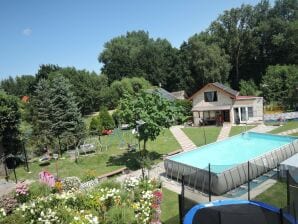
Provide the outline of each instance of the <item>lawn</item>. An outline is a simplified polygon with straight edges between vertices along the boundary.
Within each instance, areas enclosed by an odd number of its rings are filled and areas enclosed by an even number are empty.
[[[200,127],[184,128],[182,129],[187,136],[193,141],[195,145],[200,146],[205,145],[205,137],[206,135],[206,144],[211,143],[216,141],[221,129],[221,127],[209,126],[205,127]],[[205,130],[205,134],[204,136],[204,129]]]
[[[281,126],[275,129],[268,133],[270,133],[275,134],[283,132],[289,130],[298,128],[298,121],[289,121],[285,123]]]
[[[255,200],[264,202],[275,206],[279,208],[285,207],[286,205],[286,197],[287,199],[286,192],[286,184],[281,182],[278,182],[261,194],[256,197]]]
[[[229,134],[230,137],[241,133],[249,130],[257,126],[232,126],[231,130]]]
[[[132,136],[131,131],[124,131],[119,133],[119,135],[102,136],[101,139],[102,144],[108,146],[108,150],[99,151],[99,149],[96,154],[85,156],[80,156],[77,164],[76,162],[65,154],[66,159],[59,159],[57,163],[58,167],[58,173],[59,177],[76,176],[82,179],[85,177],[87,172],[91,170],[98,176],[115,170],[125,166],[131,169],[135,168],[134,158],[138,157],[138,153],[134,152],[130,153],[126,150],[128,144],[136,144],[137,140]],[[180,146],[169,130],[165,129],[155,141],[148,142],[147,147],[151,157],[155,162],[161,161],[162,155],[176,150],[180,148]],[[31,173],[26,172],[23,166],[16,169],[17,177],[23,179],[37,179],[39,171],[46,170],[56,175],[56,166],[55,161],[51,161],[51,164],[46,166],[39,166],[38,162],[33,162],[29,164]],[[126,142],[123,144],[124,148],[120,148],[121,137]],[[98,137],[94,137],[93,141],[98,141]],[[13,178],[13,174],[11,172],[11,178]]]
[[[162,210],[161,217],[162,223],[167,224],[179,224],[179,215],[178,200],[178,196],[176,193],[169,190],[165,188],[163,188],[163,199],[161,207],[161,212]]]

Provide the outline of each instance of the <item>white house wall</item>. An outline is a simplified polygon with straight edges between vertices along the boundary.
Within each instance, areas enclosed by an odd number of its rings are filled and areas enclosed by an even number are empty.
[[[201,107],[216,106],[231,106],[233,101],[229,96],[218,89],[214,87],[210,86],[208,88],[204,88],[204,91],[201,92],[196,95],[193,99],[193,108],[196,107],[203,106]],[[204,92],[208,92],[209,91],[217,91],[217,95],[218,99],[216,102],[205,102],[204,97]]]

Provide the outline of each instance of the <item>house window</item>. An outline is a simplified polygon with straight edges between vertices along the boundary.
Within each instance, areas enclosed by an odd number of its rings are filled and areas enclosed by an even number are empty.
[[[204,92],[204,98],[205,102],[213,102],[217,101],[217,91],[211,91],[209,92]]]
[[[248,107],[248,116],[249,118],[253,117],[253,107]]]

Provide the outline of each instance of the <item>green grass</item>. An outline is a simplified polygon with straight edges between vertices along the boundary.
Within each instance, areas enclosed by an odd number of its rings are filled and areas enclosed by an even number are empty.
[[[291,136],[297,136],[298,138],[298,133],[293,133],[295,134],[291,134]]]
[[[270,133],[275,134],[283,132],[289,130],[293,129],[298,128],[298,121],[290,121],[285,123],[284,122],[283,126],[281,126],[275,129],[268,133]]]
[[[257,126],[246,126],[248,127],[242,126],[232,126],[231,130],[229,134],[230,137],[241,133],[247,131],[245,130],[249,130]]]
[[[162,223],[167,224],[179,224],[179,217],[178,200],[178,196],[176,193],[169,190],[165,188],[163,188],[163,200],[161,206],[161,211],[162,211],[161,215],[161,219]]]
[[[147,143],[147,147],[149,151],[154,151],[160,154],[166,154],[173,151],[178,150],[180,147],[179,143],[177,141],[170,131],[169,129],[164,129],[163,131],[155,141],[150,141]]]
[[[205,143],[204,131],[205,129],[206,143],[206,144],[211,143],[216,141],[221,129],[221,127],[215,127],[209,126],[211,127],[204,127],[188,128],[184,128],[182,129],[187,136],[192,140],[195,145],[200,146],[204,145]]]
[[[281,182],[278,182],[261,194],[256,197],[255,200],[264,202],[275,206],[279,208],[285,207],[286,205],[286,184]]]
[[[136,168],[132,157],[137,157],[138,153],[128,153],[126,149],[127,145],[125,143],[123,149],[120,149],[120,138],[116,135],[112,135],[108,136],[102,136],[101,139],[103,145],[108,145],[108,150],[99,151],[99,149],[96,154],[85,156],[80,156],[77,164],[73,159],[67,158],[63,159],[59,159],[57,163],[58,167],[58,173],[59,177],[76,176],[82,179],[88,171],[93,170],[98,176],[115,170],[125,166],[131,169]],[[156,162],[160,161],[163,154],[179,149],[180,147],[176,140],[168,129],[165,129],[155,141],[148,142],[147,147],[148,150],[152,159]],[[33,162],[29,164],[31,173],[26,172],[23,166],[16,169],[17,177],[20,179],[38,179],[38,173],[44,170],[46,170],[56,175],[56,163],[52,160],[49,166],[39,166],[39,162]],[[137,143],[137,140],[132,136],[131,131],[123,131],[121,134],[126,143],[132,144]],[[98,141],[98,137],[93,137],[92,141]],[[13,174],[11,174],[11,178],[13,178]]]

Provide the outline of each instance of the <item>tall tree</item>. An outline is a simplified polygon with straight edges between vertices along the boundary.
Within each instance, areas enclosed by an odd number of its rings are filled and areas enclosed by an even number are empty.
[[[239,8],[233,8],[229,11],[225,11],[216,21],[212,23],[209,29],[210,33],[214,39],[226,52],[230,57],[230,61],[232,65],[232,70],[230,79],[232,80],[232,85],[234,88],[238,88],[240,78],[246,78],[247,74],[241,74],[241,68],[245,63],[247,59],[253,58],[258,52],[257,44],[254,40],[252,31],[255,25],[255,21],[253,11],[253,7],[249,5],[243,5]]]
[[[0,91],[0,144],[2,141],[5,151],[6,154],[10,153],[14,153],[20,148],[19,135],[19,129],[20,119],[21,117],[18,104],[18,100],[16,97],[8,95],[2,91]]]
[[[51,82],[50,94],[51,96],[51,130],[53,136],[57,138],[59,143],[59,148],[60,154],[62,154],[61,141],[63,138],[67,138],[71,135],[75,135],[78,139],[83,135],[84,129],[84,124],[74,95],[71,91],[71,85],[68,80],[61,76],[56,76]]]
[[[143,31],[132,31],[134,32],[129,32],[124,36],[114,38],[105,44],[105,48],[99,57],[99,62],[103,63],[102,72],[108,76],[110,83],[116,80],[119,80],[125,77],[143,77],[155,85],[161,84],[165,85],[170,78],[169,75],[174,66],[174,62],[173,58],[177,50],[176,51],[166,39],[157,39],[155,40],[149,37],[149,34]]]
[[[50,84],[48,80],[42,79],[37,83],[34,94],[31,101],[30,102],[30,106],[32,109],[32,119],[34,136],[36,136],[36,140],[38,143],[38,145],[42,145],[45,146],[51,143],[53,139],[53,137],[51,128],[52,120],[51,122],[52,116],[52,110],[51,93]]]
[[[184,43],[181,47],[181,56],[184,60],[181,64],[183,67],[182,71],[185,73],[181,75],[184,80],[181,80],[181,82],[185,82],[185,87],[188,93],[192,93],[204,85],[210,82],[215,82],[215,81],[223,83],[227,81],[230,69],[229,58],[216,44],[207,44],[206,42],[202,41],[200,35],[195,35],[189,39],[187,43]]]

